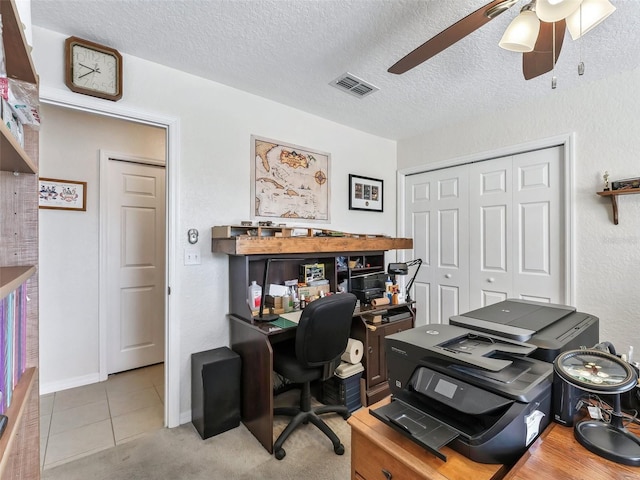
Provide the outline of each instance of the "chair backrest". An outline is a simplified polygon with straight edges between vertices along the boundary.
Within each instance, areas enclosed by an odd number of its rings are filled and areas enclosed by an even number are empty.
[[[357,299],[352,293],[340,293],[315,300],[307,305],[300,318],[296,333],[296,356],[299,362],[306,367],[315,367],[324,365],[337,359],[346,349],[350,333],[353,315]]]

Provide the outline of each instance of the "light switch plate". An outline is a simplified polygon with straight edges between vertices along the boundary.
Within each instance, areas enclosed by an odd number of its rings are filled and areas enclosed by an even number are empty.
[[[191,247],[189,248],[185,248],[184,253],[184,265],[197,265],[201,264],[200,249],[198,248]]]

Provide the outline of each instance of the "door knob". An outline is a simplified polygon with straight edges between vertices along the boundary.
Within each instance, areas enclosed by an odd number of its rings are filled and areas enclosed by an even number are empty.
[[[452,276],[451,274],[445,274],[445,278],[449,279],[453,277]]]
[[[486,280],[490,283],[492,283],[496,280],[492,277],[491,277]]]

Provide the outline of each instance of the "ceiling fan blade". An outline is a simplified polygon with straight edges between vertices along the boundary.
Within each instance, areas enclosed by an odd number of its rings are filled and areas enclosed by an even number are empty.
[[[479,28],[515,4],[517,0],[493,0],[484,6],[473,12],[441,32],[405,56],[388,69],[388,72],[396,74],[402,74],[420,64],[444,50]],[[487,13],[493,9],[492,13]]]
[[[554,66],[553,53],[553,32],[554,24],[556,29],[555,42],[555,62],[557,62],[562,46],[565,33],[565,29],[566,23],[564,19],[554,23],[540,22],[540,30],[533,52],[527,52],[523,54],[523,73],[526,80],[531,79],[548,72],[552,70]]]

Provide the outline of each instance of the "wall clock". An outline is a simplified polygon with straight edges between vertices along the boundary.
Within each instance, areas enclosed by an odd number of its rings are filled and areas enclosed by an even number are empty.
[[[75,37],[68,37],[65,42],[65,83],[71,91],[114,101],[119,100],[122,96],[122,57],[118,51],[109,47]]]

